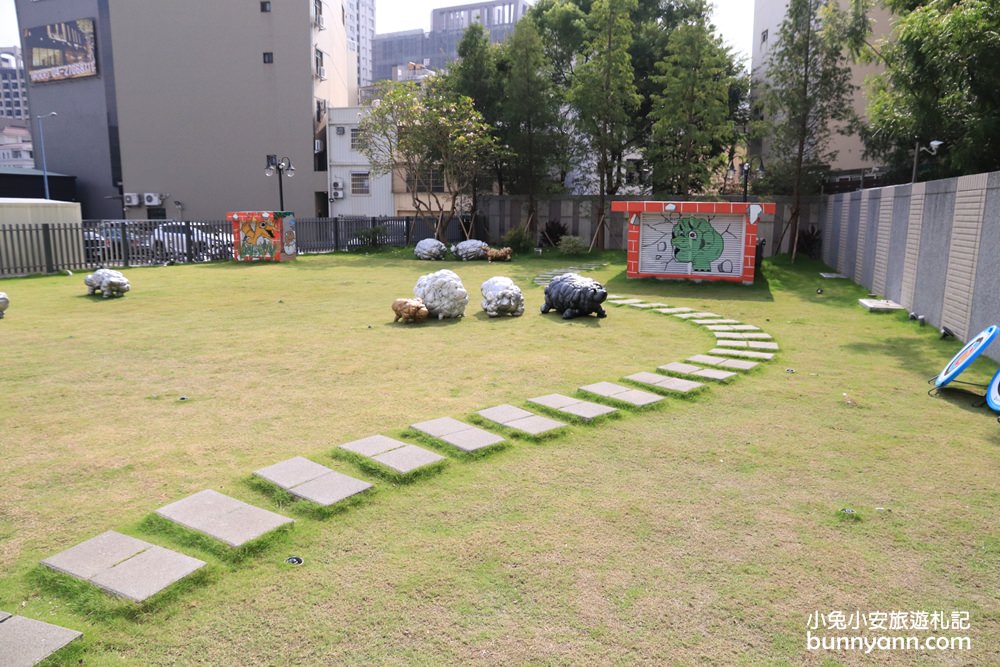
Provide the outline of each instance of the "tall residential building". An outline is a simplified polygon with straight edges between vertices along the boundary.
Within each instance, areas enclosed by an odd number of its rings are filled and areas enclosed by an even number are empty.
[[[20,46],[0,48],[0,120],[9,119],[25,120],[30,116],[25,75]]]
[[[375,33],[375,0],[346,0],[346,25],[348,48],[357,56],[357,84],[359,88],[372,84],[372,52]]]
[[[347,46],[345,0],[231,0],[158,2],[154,0],[16,0],[33,116],[58,113],[43,120],[48,169],[77,177],[77,187],[85,218],[222,218],[228,210],[279,208],[279,178],[283,178],[285,208],[302,216],[324,215],[328,208],[326,139],[327,107],[350,105],[356,96],[356,63]],[[264,175],[269,155],[291,158],[296,178]]]
[[[391,79],[394,67],[406,67],[409,62],[423,65],[433,70],[443,70],[458,57],[457,46],[467,28],[475,22],[484,26],[491,42],[496,43],[504,41],[513,31],[515,25],[525,14],[529,7],[527,0],[495,0],[491,2],[482,2],[431,10],[431,32],[425,33],[421,30],[412,30],[376,35],[374,40],[373,59],[373,80]]]
[[[768,76],[768,59],[779,37],[780,27],[785,17],[788,0],[756,0],[754,16],[754,38],[752,56],[752,75],[755,82],[767,81]],[[856,134],[844,135],[832,133],[830,149],[838,153],[832,165],[833,177],[847,180],[854,179],[860,183],[863,174],[877,165],[863,157],[864,146]],[[859,117],[865,117],[868,98],[864,87],[866,78],[881,72],[883,67],[872,64],[854,64],[852,68],[852,82],[857,88],[853,100],[853,109]],[[882,7],[872,8],[869,16],[872,21],[872,35],[869,40],[873,43],[891,33],[891,13]],[[768,142],[764,141],[760,146],[751,146],[751,153],[762,155],[766,165],[768,161]],[[852,0],[838,0],[842,9],[849,9]]]

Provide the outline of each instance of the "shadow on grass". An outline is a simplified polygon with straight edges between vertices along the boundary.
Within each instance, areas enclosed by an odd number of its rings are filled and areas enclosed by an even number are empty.
[[[604,282],[609,293],[615,293],[638,297],[648,296],[660,300],[668,300],[672,298],[693,299],[706,299],[722,301],[745,301],[768,302],[774,301],[766,271],[758,273],[753,285],[743,285],[737,282],[721,281],[713,281],[695,282],[691,280],[661,280],[653,278],[629,279],[624,270]]]

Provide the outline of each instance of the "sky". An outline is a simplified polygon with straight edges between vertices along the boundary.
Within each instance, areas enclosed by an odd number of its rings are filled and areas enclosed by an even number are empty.
[[[429,30],[431,10],[435,8],[467,4],[469,0],[376,0],[376,32],[381,33],[415,29]],[[714,0],[713,21],[727,44],[749,61],[753,36],[753,0]],[[10,46],[20,44],[13,0],[0,0],[0,46]]]

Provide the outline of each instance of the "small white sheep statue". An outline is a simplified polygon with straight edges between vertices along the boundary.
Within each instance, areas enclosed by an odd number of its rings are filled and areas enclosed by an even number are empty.
[[[510,278],[502,276],[494,276],[486,281],[481,285],[482,301],[482,307],[491,318],[506,314],[517,317],[523,314],[525,308],[523,295],[517,285]]]
[[[6,293],[0,291],[0,320],[4,317],[6,311],[9,306],[9,299]]]
[[[419,277],[414,290],[414,296],[422,300],[431,316],[435,316],[440,320],[446,318],[459,318],[463,316],[469,297],[458,275],[446,269]]]
[[[93,295],[96,291],[100,291],[103,298],[120,297],[130,290],[130,284],[128,280],[121,272],[110,269],[102,268],[85,277],[84,281],[88,288],[88,294]]]
[[[486,259],[486,250],[489,246],[485,242],[478,240],[470,239],[451,246],[451,252],[459,259],[463,261]]]
[[[418,242],[415,247],[414,253],[417,258],[423,260],[440,260],[444,259],[447,249],[444,243],[433,238],[426,238]]]

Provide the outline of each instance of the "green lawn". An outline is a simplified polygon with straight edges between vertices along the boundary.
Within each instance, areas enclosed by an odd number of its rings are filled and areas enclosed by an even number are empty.
[[[512,264],[421,262],[400,251],[371,255],[308,256],[282,265],[211,264],[131,269],[132,291],[122,299],[87,298],[81,275],[2,280],[12,304],[0,328],[0,609],[80,630],[85,638],[58,659],[95,665],[420,664],[807,664],[1000,664],[1000,487],[1000,424],[965,391],[928,397],[926,384],[961,346],[899,315],[873,315],[855,304],[863,288],[818,277],[818,264],[769,262],[757,286],[628,281],[620,252],[601,256],[610,264],[590,274],[616,293],[702,309],[760,326],[782,346],[776,360],[706,392],[589,426],[576,423],[562,437],[520,441],[487,457],[453,457],[440,473],[403,484],[386,481],[331,453],[338,444],[378,433],[416,442],[406,425],[443,416],[469,420],[475,410],[556,392],[641,371],[710,350],[715,339],[700,326],[633,308],[609,307],[609,317],[566,321],[537,313],[544,297],[532,276],[588,259],[517,257]],[[130,606],[41,571],[38,561],[111,528],[208,561],[204,575],[144,606]],[[938,634],[971,636],[972,651],[807,652],[806,625],[811,612],[969,611],[971,629]],[[153,510],[207,487],[294,517],[295,527],[238,559],[148,520]],[[298,454],[377,485],[374,491],[342,511],[325,516],[250,482],[251,472]],[[393,325],[392,299],[410,295],[418,276],[443,267],[459,272],[471,296],[464,320]],[[492,275],[509,275],[523,288],[528,306],[524,317],[490,320],[479,307],[479,285]],[[981,359],[961,379],[986,383],[997,364]],[[293,553],[306,560],[299,568],[283,563]],[[846,520],[842,508],[853,508],[860,521]]]

